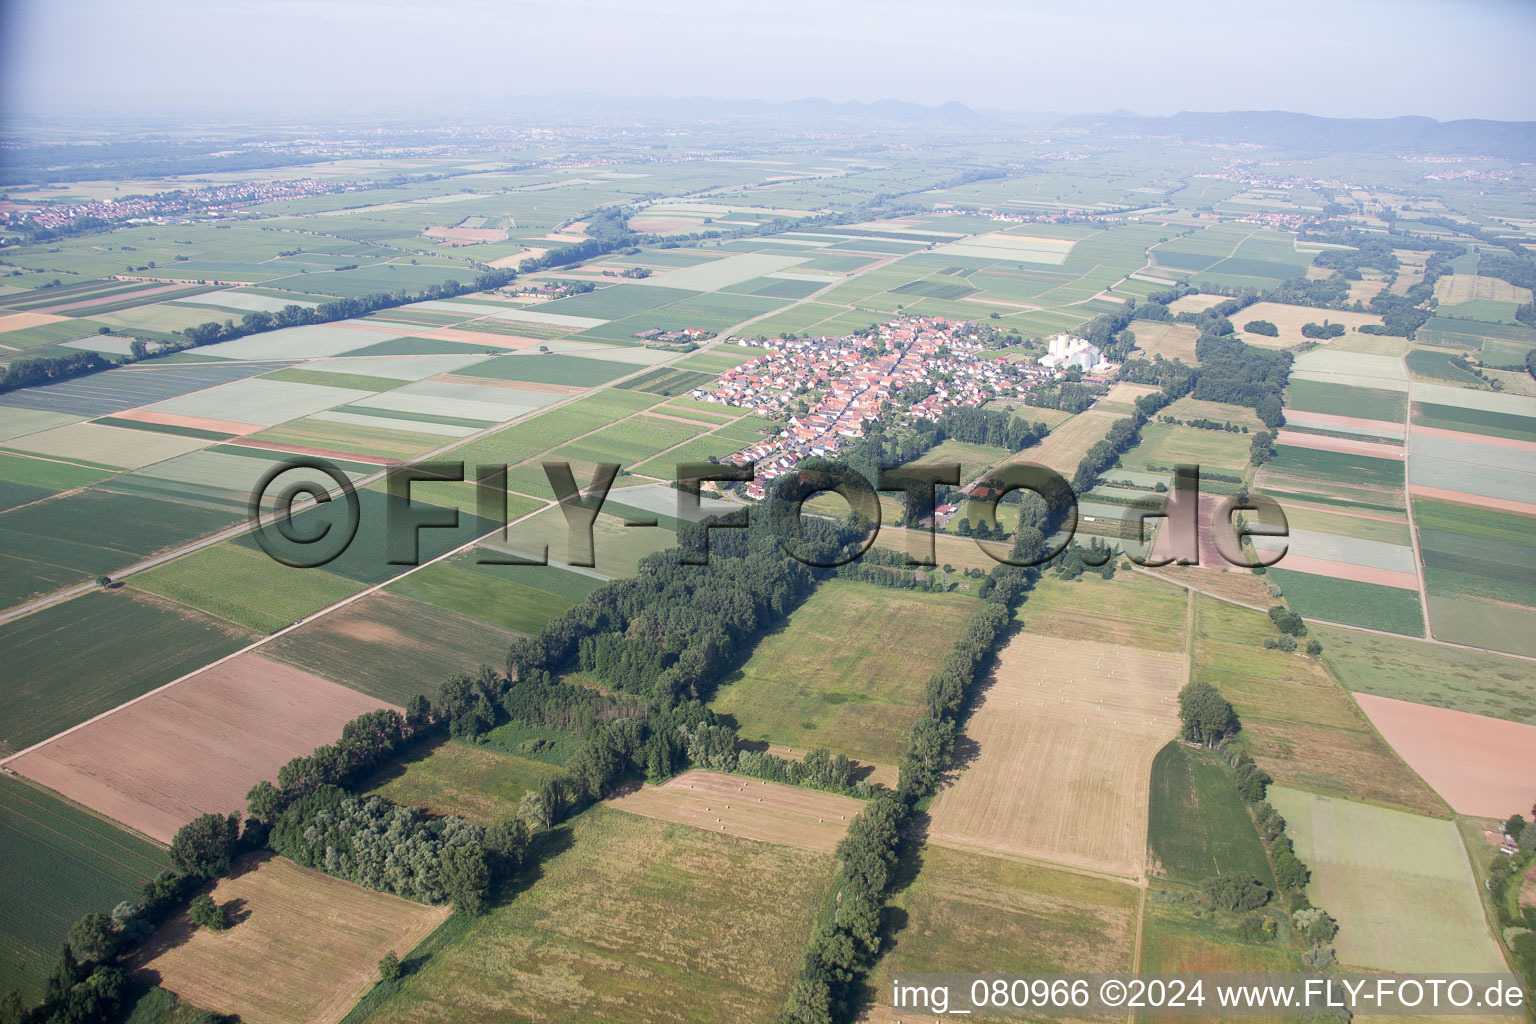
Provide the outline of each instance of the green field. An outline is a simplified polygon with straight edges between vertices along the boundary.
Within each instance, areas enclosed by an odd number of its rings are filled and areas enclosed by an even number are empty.
[[[0,516],[0,545],[15,562],[0,583],[0,603],[11,605],[35,593],[99,574],[111,574],[150,555],[233,525],[241,517],[232,510],[199,507],[183,503],[89,488],[26,506]]]
[[[107,470],[0,452],[0,512],[62,491],[87,486],[113,475]]]
[[[1275,885],[1268,859],[1249,813],[1216,752],[1192,749],[1176,739],[1160,750],[1152,765],[1149,813],[1149,847],[1155,862],[1170,880],[1194,886],[1214,875],[1244,872],[1262,880],[1273,889]]]
[[[1386,971],[1504,971],[1504,961],[1489,934],[1466,851],[1454,823],[1273,786],[1268,799],[1285,818],[1299,858],[1312,869],[1307,895],[1314,905],[1324,907],[1340,924],[1334,947],[1342,964]]]
[[[1047,973],[1082,971],[1129,971],[1132,966],[1138,892],[1132,885],[1017,860],[929,845],[913,858],[919,868],[915,878],[894,896],[890,944],[870,976],[875,1004],[889,1006],[892,976],[912,972]],[[1002,1022],[1020,1018],[1001,1016],[974,1016],[970,1020]]]
[[[319,568],[296,568],[283,565],[253,546],[224,542],[173,560],[131,578],[133,587],[187,604],[263,634],[274,632],[362,589],[358,583]]]
[[[1479,409],[1420,402],[1416,402],[1413,423],[1424,426],[1536,442],[1536,417]]]
[[[460,446],[445,454],[444,459],[460,459],[469,464],[512,464],[521,462],[579,436],[596,430],[659,402],[659,396],[610,389],[543,413],[512,426]]]
[[[1430,594],[1427,599],[1432,628],[1436,639],[1536,658],[1536,609],[1468,597],[1447,598]]]
[[[1320,481],[1401,489],[1404,485],[1404,462],[1362,455],[1319,450],[1279,444],[1275,446],[1276,456],[1265,468],[1269,472],[1312,481]]]
[[[486,548],[476,548],[465,554],[427,567],[390,585],[391,591],[501,627],[530,635],[535,634],[550,620],[580,601],[584,595],[562,586],[561,576],[584,581],[594,590],[600,581],[553,567],[529,566],[495,566],[476,562],[479,557],[497,557]]]
[[[1207,469],[1243,476],[1248,467],[1251,435],[1160,423],[1149,423],[1141,428],[1141,443],[1121,456],[1120,466],[1127,469],[1141,470],[1148,466],[1171,466],[1177,463],[1192,463]]]
[[[1286,390],[1285,403],[1287,409],[1348,416],[1391,422],[1402,422],[1406,409],[1406,395],[1401,392],[1352,386],[1327,382],[1296,379],[1290,381]]]
[[[1429,595],[1444,597],[1468,596],[1536,607],[1536,521],[1529,516],[1415,498],[1414,513]]]
[[[955,594],[926,594],[835,580],[823,583],[781,629],[764,638],[743,668],[728,676],[711,705],[717,712],[735,718],[742,738],[800,749],[823,746],[861,761],[896,765],[906,748],[908,730],[922,709],[923,689],[976,605],[972,599]]]
[[[377,427],[353,423],[343,423],[305,417],[251,435],[257,441],[326,449],[334,451],[393,459],[408,460],[449,443],[451,439],[444,436],[388,427],[381,422]]]
[[[594,386],[636,371],[637,366],[627,363],[551,353],[534,355],[506,355],[467,367],[460,371],[462,375],[492,379],[564,385]]]
[[[668,1007],[668,1019],[679,1024],[771,1020],[784,1003],[816,915],[830,895],[834,869],[830,856],[652,820],[599,805],[544,839],[544,844],[564,852],[545,858],[509,884],[484,915],[468,922],[366,1018],[372,1024],[390,1024],[434,1018],[448,1005],[457,1019],[555,1024],[587,1019],[623,1024],[655,1021],[657,1007]]]
[[[7,652],[7,676],[1,688],[7,713],[0,725],[0,752],[15,752],[177,678],[252,642],[256,634],[192,609],[128,590],[96,591],[0,625],[0,649]],[[65,630],[79,641],[63,641]]]
[[[0,889],[0,994],[16,988],[28,1006],[43,996],[44,980],[57,962],[58,949],[76,919],[89,912],[109,913],[120,900],[136,898],[142,885],[172,866],[163,849],[12,777],[0,777],[0,858],[11,881]]]
[[[1416,592],[1399,588],[1332,578],[1273,567],[1268,570],[1270,580],[1280,586],[1288,603],[1301,615],[1413,636],[1422,636],[1424,628],[1422,609]]]
[[[554,765],[523,758],[462,740],[445,739],[415,751],[399,762],[393,763],[356,787],[365,794],[378,794],[400,805],[423,808],[437,816],[456,815],[483,825],[516,814],[523,795],[560,770]]]
[[[1441,380],[1457,384],[1478,384],[1479,380],[1476,376],[1451,364],[1453,354],[1437,350],[1415,349],[1406,356],[1406,365],[1413,374],[1433,380]]]
[[[1278,635],[1266,614],[1205,597],[1197,597],[1194,678],[1214,684],[1236,709],[1242,724],[1239,741],[1268,773],[1282,784],[1437,816],[1450,814],[1441,800],[1386,745],[1352,699],[1318,660],[1262,647],[1263,638]]]
[[[484,664],[499,668],[515,635],[479,620],[388,592],[377,592],[306,624],[265,646],[262,653],[401,707],[417,693],[433,694],[447,677],[457,672],[472,672]]]
[[[1536,663],[1485,653],[1331,627],[1313,627],[1313,632],[1324,644],[1324,659],[1348,688],[1360,692],[1536,725]]]

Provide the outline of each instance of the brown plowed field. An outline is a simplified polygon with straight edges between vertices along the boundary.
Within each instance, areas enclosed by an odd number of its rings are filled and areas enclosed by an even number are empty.
[[[1536,785],[1536,726],[1356,692],[1359,705],[1390,747],[1460,814],[1503,819],[1516,812],[1528,812]]]
[[[158,983],[193,1005],[237,1016],[247,1024],[335,1024],[377,980],[377,962],[390,950],[403,958],[449,916],[450,907],[423,905],[335,878],[265,853],[243,858],[230,876],[220,880],[210,893],[217,904],[233,911],[234,926],[220,933],[192,927],[184,911],[161,927],[135,953],[131,964],[137,977]]]
[[[1402,460],[1406,454],[1403,446],[1282,429],[1277,433],[1276,442],[1287,445],[1325,451],[1365,455],[1379,458]]]
[[[48,742],[7,764],[11,769],[125,825],[168,844],[181,826],[201,813],[243,811],[247,791],[261,779],[275,779],[278,768],[292,758],[338,739],[344,723],[366,712],[391,705],[300,670],[251,654],[241,655],[179,683],[175,683]]]
[[[1022,633],[1000,652],[994,673],[957,746],[957,768],[933,802],[930,840],[941,845],[992,850],[1131,877],[1143,870],[1151,763],[1157,751],[1178,732],[1175,696],[1189,675],[1186,656],[1085,641],[1073,641]]]
[[[842,839],[850,823],[864,808],[864,803],[854,798],[718,772],[692,769],[657,786],[646,785],[609,801],[610,806],[636,814],[751,839],[830,853]]]

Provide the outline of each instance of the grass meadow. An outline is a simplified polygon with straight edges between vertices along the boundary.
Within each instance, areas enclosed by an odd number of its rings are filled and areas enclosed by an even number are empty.
[[[1454,823],[1275,786],[1268,798],[1285,818],[1299,858],[1312,869],[1307,895],[1315,905],[1324,907],[1340,924],[1334,943],[1341,964],[1385,971],[1504,971],[1504,961],[1488,931],[1466,851]]]
[[[1263,638],[1278,635],[1266,614],[1197,596],[1194,678],[1214,684],[1233,705],[1242,723],[1240,739],[1255,759],[1280,784],[1435,816],[1449,816],[1443,802],[1390,750],[1346,692],[1318,660],[1261,647]]]
[[[667,1007],[670,1021],[709,1024],[722,1020],[770,1020],[783,1005],[816,916],[829,899],[835,868],[830,856],[792,847],[752,841],[597,806],[540,840],[560,850],[509,882],[484,916],[462,923],[392,995],[375,1003],[370,1014],[352,1014],[348,1024],[391,1024],[439,1018],[446,1011],[456,1019],[549,1024],[591,1019],[622,1024],[655,1021],[657,1007]]]
[[[824,746],[862,761],[895,765],[905,750],[909,728],[919,715],[924,687],[976,605],[972,599],[960,595],[917,593],[837,580],[823,583],[779,630],[763,638],[749,660],[722,685],[711,705],[718,712],[736,719],[742,738],[802,749]]]

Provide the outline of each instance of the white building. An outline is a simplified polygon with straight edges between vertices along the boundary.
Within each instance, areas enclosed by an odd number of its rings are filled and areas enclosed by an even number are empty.
[[[1065,370],[1074,366],[1084,372],[1090,372],[1097,368],[1108,366],[1100,349],[1085,339],[1076,337],[1063,333],[1048,339],[1048,354],[1039,360],[1041,365],[1054,369]]]

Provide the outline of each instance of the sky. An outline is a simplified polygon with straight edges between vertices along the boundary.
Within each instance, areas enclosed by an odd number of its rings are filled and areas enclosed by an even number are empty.
[[[784,100],[808,97],[870,101],[891,97],[928,105],[954,100],[982,109],[1074,114],[1125,109],[1151,115],[1188,110],[1281,109],[1329,116],[1536,119],[1536,4],[1528,0],[1340,0],[1039,3],[1029,0],[778,0],[766,4],[731,0],[20,0],[0,0],[0,110],[8,117],[212,114],[269,119],[366,118],[389,114],[458,118],[521,98],[560,94]]]

